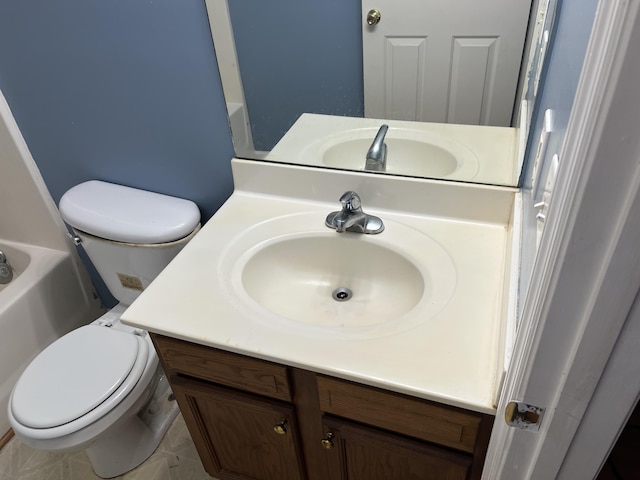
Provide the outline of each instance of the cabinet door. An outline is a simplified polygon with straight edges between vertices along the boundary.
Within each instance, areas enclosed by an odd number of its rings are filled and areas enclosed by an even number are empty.
[[[343,480],[466,480],[471,463],[471,456],[452,452],[401,436],[328,416],[323,419],[326,435],[321,445],[335,452],[333,463],[334,476]]]
[[[286,403],[255,396],[181,377],[173,377],[171,384],[190,432],[207,472],[221,480],[301,480],[305,478],[300,452],[296,420],[293,407]]]

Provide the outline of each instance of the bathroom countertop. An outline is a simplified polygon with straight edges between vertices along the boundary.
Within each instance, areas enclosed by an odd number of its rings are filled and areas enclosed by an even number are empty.
[[[233,195],[173,261],[121,317],[124,323],[164,335],[371,385],[484,413],[494,414],[503,367],[512,235],[511,227],[515,190],[420,180],[394,179],[369,174],[314,172],[305,167],[272,167],[234,160],[235,191]],[[361,194],[364,210],[392,223],[400,223],[424,233],[447,250],[456,268],[456,285],[450,301],[437,314],[406,329],[395,329],[379,336],[343,337],[334,329],[319,335],[298,323],[269,322],[256,306],[248,308],[229,294],[228,280],[221,272],[225,251],[233,247],[247,229],[278,216],[300,214],[317,216],[319,230],[325,229],[324,218],[339,205],[336,200],[344,189],[354,189]],[[415,188],[415,201],[425,213],[393,210],[404,202],[394,202],[390,188],[400,189],[409,196]],[[428,208],[428,196],[439,193],[444,203]],[[274,179],[275,172],[296,177]],[[292,196],[311,177],[304,192]],[[278,195],[267,193],[271,187]]]

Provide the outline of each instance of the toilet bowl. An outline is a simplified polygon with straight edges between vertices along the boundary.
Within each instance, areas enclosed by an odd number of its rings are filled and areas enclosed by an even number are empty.
[[[193,202],[107,183],[93,181],[74,187],[61,199],[60,210],[63,218],[71,225],[106,284],[120,303],[98,319],[65,335],[50,345],[36,357],[21,375],[12,392],[8,407],[9,420],[17,437],[34,448],[51,451],[86,450],[95,473],[104,479],[118,476],[136,467],[153,453],[177,414],[178,409],[148,333],[120,323],[120,315],[199,229],[199,212]]]

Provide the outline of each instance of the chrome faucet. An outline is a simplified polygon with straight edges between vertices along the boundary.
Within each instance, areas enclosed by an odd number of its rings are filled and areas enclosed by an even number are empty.
[[[384,225],[381,219],[378,217],[366,214],[362,210],[360,197],[355,191],[347,191],[339,198],[342,205],[342,210],[330,213],[326,218],[325,225],[336,230],[336,232],[351,232],[369,234],[378,234],[384,230]]]
[[[378,171],[385,171],[386,169],[387,146],[384,140],[388,130],[388,125],[383,124],[378,131],[373,142],[370,147],[366,155],[365,170]]]

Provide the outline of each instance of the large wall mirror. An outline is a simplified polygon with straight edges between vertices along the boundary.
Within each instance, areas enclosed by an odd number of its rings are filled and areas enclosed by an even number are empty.
[[[328,0],[324,2],[305,2],[286,0],[205,0],[237,157],[362,171],[369,146],[383,123],[390,126],[385,140],[389,147],[386,173],[512,186],[517,184],[523,159],[523,151],[555,11],[556,0],[467,0],[424,2],[417,0]],[[491,161],[497,174],[478,174],[477,161]],[[450,165],[457,164],[455,175],[451,173]],[[510,145],[497,152],[503,141]]]

